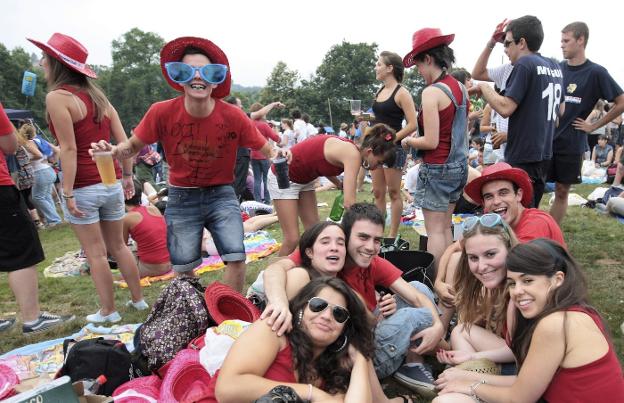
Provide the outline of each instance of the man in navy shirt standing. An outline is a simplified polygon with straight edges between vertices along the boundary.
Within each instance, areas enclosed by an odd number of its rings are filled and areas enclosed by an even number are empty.
[[[507,145],[505,152],[505,161],[514,167],[522,169],[527,172],[533,184],[534,196],[530,207],[538,207],[543,193],[546,176],[552,155],[552,145],[556,124],[560,115],[560,106],[563,100],[563,84],[562,73],[558,64],[551,60],[542,56],[538,52],[544,37],[542,25],[538,18],[528,15],[513,20],[507,25],[504,42],[505,52],[514,67],[508,80],[504,95],[497,94],[486,82],[479,85],[484,97],[494,110],[504,117],[509,117]]]
[[[556,182],[555,197],[550,213],[560,225],[566,213],[568,202],[568,196],[571,184],[581,183],[581,172],[583,155],[587,146],[587,133],[591,133],[621,115],[624,110],[624,95],[622,90],[604,67],[592,62],[585,57],[585,51],[589,35],[588,26],[583,22],[572,22],[562,29],[561,44],[564,60],[560,65],[563,73],[564,87],[565,110],[555,134],[553,146],[553,155],[548,176],[549,181]],[[614,106],[600,119],[592,124],[584,122],[599,99],[616,102]]]

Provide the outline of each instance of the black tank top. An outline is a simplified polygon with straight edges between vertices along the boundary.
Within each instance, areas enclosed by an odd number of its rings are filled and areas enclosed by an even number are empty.
[[[402,85],[398,84],[388,99],[382,102],[374,101],[372,107],[375,117],[374,123],[383,123],[389,126],[397,132],[402,129],[402,122],[405,116],[403,111],[396,103],[394,99],[396,94]],[[377,95],[383,90],[383,86],[377,93]]]

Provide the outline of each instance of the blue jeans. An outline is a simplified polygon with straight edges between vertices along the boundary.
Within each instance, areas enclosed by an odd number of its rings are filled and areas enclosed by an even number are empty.
[[[413,307],[399,296],[395,295],[397,306],[397,311],[389,317],[385,318],[377,324],[374,331],[375,335],[375,351],[373,362],[376,373],[379,379],[381,379],[391,375],[401,366],[406,356],[411,343],[410,337],[419,332],[433,325],[433,318],[430,309],[426,308],[417,308]],[[423,284],[416,281],[408,283],[413,287],[428,297],[435,306],[434,296],[431,290]]]
[[[245,261],[246,257],[243,241],[244,234],[240,209],[233,187],[229,185],[222,185],[202,188],[186,188],[170,186],[165,217],[167,224],[167,244],[173,269],[177,272],[189,272],[202,263],[201,252],[201,245],[204,227],[210,231],[221,259],[225,262],[234,262]]]
[[[122,220],[125,214],[123,191],[120,180],[113,185],[106,185],[99,183],[80,188],[74,189],[73,193],[75,198],[76,207],[84,213],[84,217],[76,217],[71,214],[67,208],[65,199],[63,202],[63,211],[67,220],[73,224],[85,225],[96,223],[102,221],[117,221]]]
[[[54,187],[54,183],[56,179],[56,175],[52,167],[47,167],[47,168],[35,171],[34,176],[35,180],[32,189],[32,196],[33,202],[37,209],[41,211],[47,224],[59,224],[62,220],[57,211],[51,193]]]
[[[254,178],[254,183],[253,192],[255,201],[262,202],[266,204],[270,204],[271,200],[268,189],[268,171],[270,167],[270,161],[265,159],[266,160],[259,160],[251,159],[251,165],[252,169]],[[261,195],[261,188],[262,190],[262,198]]]

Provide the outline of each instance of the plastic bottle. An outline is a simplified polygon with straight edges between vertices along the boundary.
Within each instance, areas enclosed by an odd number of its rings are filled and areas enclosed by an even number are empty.
[[[400,244],[401,236],[400,234],[397,234],[397,236],[394,241],[393,245],[393,249],[394,251],[398,251],[400,250],[399,248]]]
[[[335,222],[340,222],[341,219],[344,211],[344,196],[343,192],[340,192],[336,197],[334,200],[329,216],[330,219]]]
[[[486,165],[490,165],[495,163],[495,158],[493,150],[493,146],[491,138],[491,134],[488,134],[485,141],[483,152],[483,164]]]
[[[85,379],[81,382],[83,382],[83,387],[84,395],[95,395],[99,392],[102,385],[106,383],[107,379],[105,375],[101,375],[94,379]]]

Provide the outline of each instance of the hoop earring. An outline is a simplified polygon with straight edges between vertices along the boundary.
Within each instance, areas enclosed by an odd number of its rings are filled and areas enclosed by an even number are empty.
[[[361,165],[363,169],[369,169],[370,167],[370,165],[368,161],[366,160],[364,160]]]
[[[303,310],[300,310],[297,316],[296,326],[300,327],[302,322],[303,316]]]
[[[337,353],[343,350],[346,346],[348,342],[348,338],[346,334],[343,334],[343,341],[342,345],[338,348],[334,350],[330,350],[331,352],[336,353]]]

